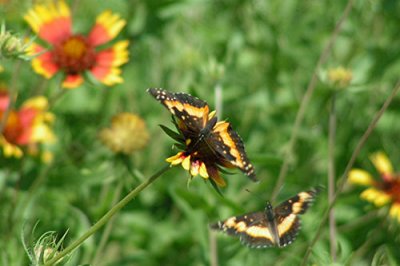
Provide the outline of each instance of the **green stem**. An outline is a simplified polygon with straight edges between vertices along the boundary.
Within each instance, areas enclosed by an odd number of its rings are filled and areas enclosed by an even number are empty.
[[[336,174],[335,169],[335,149],[336,127],[336,110],[335,106],[336,98],[336,93],[334,92],[331,98],[331,104],[329,117],[328,154],[328,203],[332,203],[335,191],[335,178]],[[336,245],[336,232],[335,213],[333,207],[329,214],[329,224],[330,242],[330,246],[331,258],[334,263],[336,260],[336,256],[337,250]]]
[[[47,266],[53,265],[59,260],[71,252],[80,245],[97,231],[105,224],[121,209],[126,205],[134,198],[144,189],[152,183],[165,172],[170,169],[169,164],[159,171],[138,186],[120,201],[111,209],[96,223],[87,231],[79,238],[57,255],[44,264]]]
[[[290,165],[290,161],[292,157],[292,153],[296,143],[300,127],[303,121],[306,109],[309,105],[309,102],[314,91],[318,80],[318,76],[321,66],[325,64],[332,49],[338,35],[342,29],[344,22],[347,18],[352,8],[352,4],[353,0],[349,0],[344,12],[343,16],[339,19],[331,36],[327,44],[321,54],[318,61],[306,91],[303,97],[298,111],[295,120],[288,146],[284,152],[283,161],[276,183],[272,192],[271,201],[274,203],[283,184],[288,171]]]
[[[13,108],[18,96],[17,82],[21,67],[22,61],[19,60],[15,65],[12,77],[11,84],[8,88],[8,91],[9,103],[5,111],[4,112],[0,121],[0,135],[2,135],[5,128],[8,117],[10,113]]]
[[[116,217],[113,217],[107,224],[103,232],[96,252],[94,257],[92,261],[92,265],[98,265],[98,263],[101,257],[103,249],[104,249],[108,240],[114,223],[114,218]],[[112,205],[116,204],[119,199],[120,198],[123,186],[123,180],[120,180],[118,185],[115,191],[114,197],[112,201]]]
[[[365,132],[362,136],[357,144],[347,165],[338,183],[336,192],[333,197],[329,205],[322,218],[322,221],[317,229],[316,234],[309,245],[305,254],[301,265],[306,265],[309,257],[314,246],[321,235],[323,227],[326,223],[329,217],[329,213],[337,201],[338,197],[344,188],[348,178],[348,174],[352,168],[362,148],[380,119],[396,95],[400,90],[400,80],[399,80],[390,95],[385,101],[381,108],[375,115]]]

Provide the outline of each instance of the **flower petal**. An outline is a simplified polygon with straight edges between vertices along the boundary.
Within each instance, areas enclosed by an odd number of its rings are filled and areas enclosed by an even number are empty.
[[[2,136],[0,136],[0,146],[4,147],[3,148],[3,153],[5,157],[10,157],[21,158],[23,155],[23,153],[21,149],[17,146],[10,143]]]
[[[385,175],[389,175],[393,173],[393,167],[390,161],[384,152],[376,152],[370,156],[370,159],[380,174]]]
[[[375,184],[374,183],[374,181],[372,177],[367,171],[360,169],[353,169],[349,172],[348,179],[349,182],[354,184],[367,186]]]
[[[31,63],[33,68],[35,72],[43,76],[48,79],[52,77],[59,69],[59,67],[53,62],[52,57],[52,53],[50,52],[45,52],[44,53],[45,49],[39,45],[35,44],[32,44],[29,48],[29,54],[32,55],[40,53],[42,53],[33,58]]]
[[[201,163],[199,173],[200,173],[200,177],[201,176],[204,178],[209,178],[209,177],[206,166],[204,163]]]
[[[78,74],[74,75],[67,75],[62,84],[62,86],[63,88],[72,89],[77,87],[83,83],[83,81],[84,81],[82,76]]]
[[[181,163],[182,163],[182,162],[185,157],[183,156],[183,152],[181,152],[177,153],[177,154],[166,159],[167,162],[171,163],[171,165],[177,165]]]
[[[129,41],[120,41],[110,48],[99,52],[96,56],[96,64],[90,71],[99,81],[108,86],[123,82],[121,75],[121,71],[118,67],[127,62],[129,53],[127,47],[128,49]]]
[[[32,133],[34,121],[39,112],[39,111],[34,108],[23,108],[18,112],[19,124],[21,128],[19,129],[20,133],[17,139],[15,140],[16,144],[21,145],[27,145],[27,144],[32,142]]]
[[[378,190],[374,188],[368,188],[361,193],[360,197],[363,199],[375,204],[378,207],[380,207],[386,204],[391,201],[391,196],[382,191]]]
[[[182,166],[185,170],[189,171],[191,164],[191,157],[190,155],[186,157],[185,157],[182,162]]]
[[[199,174],[200,168],[200,163],[199,161],[196,161],[192,162],[190,169],[190,175],[193,176],[197,176]]]
[[[46,4],[41,4],[35,5],[32,9],[28,11],[24,18],[28,23],[31,27],[34,32],[38,34],[40,38],[52,44],[58,43],[62,40],[71,35],[71,19],[70,12],[69,8],[64,1],[58,1],[57,4],[53,2]]]
[[[400,224],[400,203],[393,203],[390,209],[390,212],[389,213],[392,218],[397,219],[397,220]]]
[[[23,103],[22,108],[34,108],[42,111],[47,109],[48,107],[48,101],[46,97],[42,96],[38,96],[29,99]]]
[[[8,107],[10,102],[10,98],[8,92],[5,90],[1,90],[0,88],[0,112],[3,111],[5,111]]]
[[[95,46],[106,43],[114,38],[121,30],[125,25],[126,21],[120,18],[119,14],[114,14],[109,10],[101,13],[96,19],[96,23],[90,33],[88,39],[91,44]]]

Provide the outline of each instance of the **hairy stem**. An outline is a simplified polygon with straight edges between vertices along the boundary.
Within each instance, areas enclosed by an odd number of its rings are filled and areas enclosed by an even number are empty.
[[[356,159],[367,140],[380,119],[400,89],[400,80],[399,80],[390,95],[386,100],[379,111],[375,115],[365,132],[362,136],[357,144],[347,165],[341,177],[335,194],[332,200],[322,218],[322,220],[318,228],[315,236],[311,242],[303,258],[302,265],[306,265],[308,259],[315,244],[321,235],[323,226],[325,225],[327,220],[329,216],[330,211],[333,207],[337,200],[339,195],[342,191],[347,181],[349,171],[350,171],[353,166]]]
[[[316,86],[319,71],[322,65],[326,63],[326,62],[338,35],[342,28],[344,22],[347,18],[352,8],[353,0],[349,0],[347,5],[342,16],[337,23],[333,32],[329,40],[321,54],[313,73],[310,81],[307,87],[307,89],[302,99],[299,109],[297,113],[292,132],[287,149],[284,151],[283,160],[279,175],[272,193],[271,200],[274,203],[279,192],[279,191],[283,184],[286,176],[289,169],[290,160],[292,152],[296,143],[299,129],[304,117],[305,111],[308,105]]]
[[[82,243],[96,232],[104,225],[119,211],[126,205],[134,198],[144,189],[152,183],[159,177],[164,173],[170,169],[169,164],[159,171],[138,186],[133,190],[126,196],[121,200],[112,208],[97,222],[90,228],[85,233],[57,255],[44,264],[47,265],[53,265],[59,260],[70,253],[76,248],[82,244]]]

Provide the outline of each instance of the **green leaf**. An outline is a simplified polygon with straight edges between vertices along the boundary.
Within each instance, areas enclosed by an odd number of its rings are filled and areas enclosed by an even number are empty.
[[[164,132],[173,139],[181,143],[185,143],[185,141],[181,135],[172,130],[165,126],[160,124],[161,125],[159,125]]]

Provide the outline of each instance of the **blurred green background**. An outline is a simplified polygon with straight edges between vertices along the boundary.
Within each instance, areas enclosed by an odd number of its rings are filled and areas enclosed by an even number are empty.
[[[171,147],[173,142],[157,125],[171,126],[169,112],[145,92],[148,87],[160,87],[176,92],[188,92],[208,102],[215,109],[215,87],[220,86],[222,95],[220,119],[227,119],[244,140],[247,152],[261,182],[254,184],[238,170],[224,176],[228,184],[221,197],[198,176],[187,186],[188,173],[178,166],[170,170],[116,215],[110,237],[98,265],[210,265],[210,235],[208,224],[235,215],[263,209],[273,190],[291,134],[298,109],[319,57],[346,5],[347,1],[299,1],[285,0],[253,1],[219,0],[154,1],[124,0],[104,1],[84,0],[67,2],[73,9],[74,32],[88,32],[99,13],[106,9],[119,13],[128,23],[117,39],[130,41],[130,61],[122,67],[124,83],[111,88],[88,82],[75,90],[67,91],[50,109],[57,116],[54,128],[58,141],[52,147],[54,162],[48,166],[29,158],[22,160],[0,159],[0,265],[28,265],[20,235],[26,235],[30,246],[45,232],[56,231],[59,238],[68,230],[64,248],[83,233],[109,209],[118,184],[123,183],[122,196],[140,183],[140,178],[131,177],[110,151],[98,141],[98,132],[108,125],[112,115],[125,111],[137,113],[146,121],[151,138],[147,147],[130,158],[137,172],[146,178],[167,164],[164,159],[176,153]],[[400,2],[394,0],[372,1],[357,0],[334,45],[327,62],[318,73],[318,83],[299,130],[298,142],[291,154],[288,175],[278,197],[280,201],[318,184],[327,186],[329,108],[332,95],[336,92],[337,130],[335,150],[335,169],[338,177],[342,174],[357,142],[397,81],[400,70],[399,46]],[[336,205],[338,252],[337,265],[400,265],[398,226],[389,219],[386,208],[378,210],[371,204],[358,199],[361,188],[348,186]],[[328,205],[326,190],[318,198],[315,204],[302,218],[302,228],[296,241],[286,248],[252,249],[242,246],[237,239],[221,234],[216,236],[219,265],[296,265],[300,263]],[[356,166],[376,174],[367,156],[378,150],[385,151],[398,171],[400,159],[400,99],[398,95],[382,118],[357,159]],[[17,105],[33,95],[43,94],[49,97],[57,94],[59,79],[45,80],[33,72],[30,63],[3,59],[0,63],[4,68],[0,80],[5,85],[10,84],[15,70],[19,67],[16,87],[19,93]],[[22,17],[35,1],[3,1],[0,5],[0,16],[10,30],[23,36],[33,36]],[[66,265],[83,265],[91,263],[100,241],[102,229],[73,253]],[[328,228],[327,225],[311,256],[310,265],[331,265]],[[339,89],[329,82],[326,72],[340,66],[350,69],[353,78],[349,86]],[[22,203],[27,205],[16,224],[12,219]],[[31,193],[33,183],[43,174],[46,180]],[[33,237],[29,236],[38,221]]]

